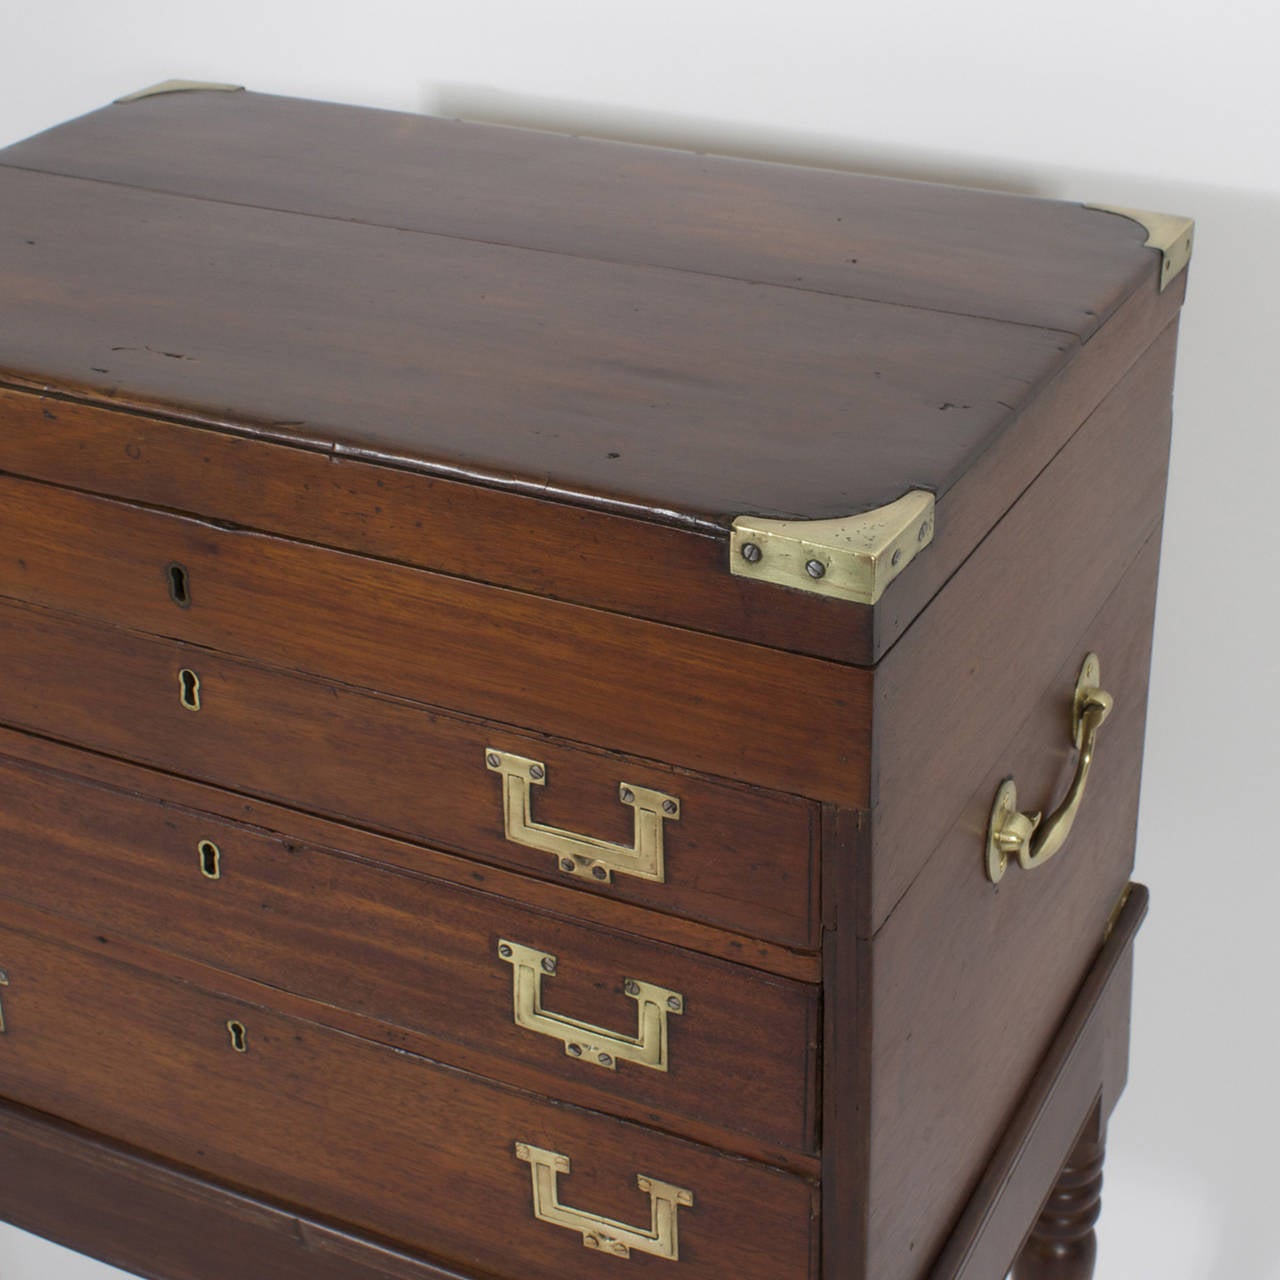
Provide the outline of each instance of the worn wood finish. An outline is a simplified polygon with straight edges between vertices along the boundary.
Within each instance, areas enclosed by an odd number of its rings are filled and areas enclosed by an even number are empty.
[[[580,256],[634,263],[1045,326],[1087,337],[1137,279],[1152,275],[1152,256],[1133,225],[1068,204],[896,180],[310,102],[242,92],[168,95],[109,107],[0,152],[4,164],[176,193]],[[323,138],[324,164],[298,164]]]
[[[1072,361],[1008,424],[1004,435],[977,457],[953,486],[938,497],[935,536],[927,554],[916,558],[909,573],[898,576],[875,607],[865,651],[859,636],[851,660],[875,662],[882,658],[1019,497],[1036,478],[1160,335],[1177,321],[1187,288],[1186,272],[1160,293],[1153,282],[1137,290]]]
[[[863,865],[870,878],[861,929],[874,935],[919,874],[977,786],[1063,662],[1078,661],[1080,626],[1098,611],[1160,519],[1167,477],[1176,328],[1169,328],[1141,358],[878,667],[875,673],[873,854]]]
[[[488,866],[476,860],[401,841],[254,799],[245,795],[132,766],[128,763],[0,726],[0,752],[7,757],[129,793],[163,791],[166,802],[328,849],[337,848],[367,861],[426,875],[433,879],[470,888],[479,888],[551,914],[591,924],[612,932],[650,939],[801,981],[818,982],[821,978],[820,957],[620,901],[600,893],[582,895],[572,886],[542,882],[519,873]]]
[[[465,1277],[368,1237],[198,1177],[29,1110],[0,1102],[0,1213],[12,1224],[129,1272],[165,1280],[244,1280],[248,1264],[256,1276],[278,1280],[481,1280],[475,1274]]]
[[[297,670],[542,732],[762,785],[857,804],[866,801],[869,676],[855,669],[243,531],[0,476],[0,595],[168,636],[284,670]],[[170,599],[168,565],[186,566],[190,605],[181,609]],[[842,735],[842,747],[816,749],[813,726],[821,722]],[[769,735],[758,732],[761,703],[772,704]]]
[[[810,808],[801,801],[741,788],[516,733],[500,725],[440,715],[421,707],[218,657],[201,648],[150,639],[21,605],[0,605],[0,629],[6,660],[0,670],[0,720],[15,726],[258,796],[476,856],[590,893],[654,907],[801,947],[807,944],[814,922]],[[554,856],[505,839],[501,779],[484,767],[488,746],[544,761],[548,779],[533,800],[536,820],[628,844],[633,837],[633,811],[617,801],[620,781],[677,794],[684,807],[679,821],[664,824],[666,879],[662,884],[619,874],[606,886],[560,873]],[[193,713],[181,705],[178,672],[192,669],[201,681],[201,711]]]
[[[555,1280],[582,1268],[582,1236],[532,1219],[529,1169],[514,1156],[513,1143],[523,1141],[569,1154],[574,1172],[561,1180],[563,1201],[624,1221],[648,1223],[648,1200],[635,1189],[636,1174],[647,1174],[694,1190],[696,1204],[680,1213],[681,1272],[694,1278],[733,1275],[772,1280],[809,1280],[816,1225],[813,1189],[802,1179],[628,1124],[510,1090],[406,1054],[13,930],[0,929],[0,952],[11,983],[5,992],[6,1032],[0,1043],[0,1089],[6,1097],[234,1183],[386,1236],[465,1269]],[[246,1052],[232,1049],[228,1021],[244,1025]]]
[[[262,440],[0,387],[0,470],[432,569],[807,654],[869,666],[882,656],[997,520],[1156,335],[1176,317],[1186,285],[1182,278],[1163,293],[1142,287],[1122,306],[1103,331],[1008,425],[1018,447],[989,447],[939,500],[935,541],[875,607],[847,603],[725,574],[725,536],[702,530],[684,529],[371,463],[326,451],[298,449]]]
[[[1014,1117],[934,1266],[929,1280],[987,1280],[1006,1273],[1022,1246],[1062,1167],[1080,1138],[1098,1140],[1127,1082],[1134,942],[1149,905],[1147,889],[1133,885],[1095,964],[1090,969]]]
[[[1099,949],[1110,914],[1126,885],[1133,863],[1159,541],[1153,538],[1099,613],[1077,637],[1068,660],[1038,696],[1024,700],[1025,722],[1002,749],[931,862],[871,945],[870,999],[864,1015],[870,1044],[869,1276],[921,1277],[955,1221]],[[1068,732],[1071,700],[1081,659],[1089,649],[1100,654],[1104,684],[1116,704],[1101,733],[1086,796],[1066,847],[1047,865],[1029,874],[1014,866],[995,887],[985,876],[984,841],[991,805],[1002,778],[1015,777],[1021,806],[1050,812],[1065,792],[1076,764]]]
[[[802,653],[854,662],[869,660],[872,609],[819,596],[787,591],[784,609],[761,608],[761,591],[771,587],[726,573],[727,534],[684,528],[378,464],[325,451],[302,449],[236,434],[0,387],[0,470],[83,489],[550,597]]]
[[[5,301],[0,371],[4,379],[371,458],[678,523],[717,527],[743,512],[821,518],[883,505],[912,484],[942,489],[999,432],[1015,407],[1066,363],[1079,347],[1074,336],[1059,331],[642,266],[632,266],[158,194],[0,167],[0,295]]]
[[[669,1129],[682,1130],[682,1118],[730,1132],[720,1145],[734,1146],[733,1130],[798,1152],[815,1150],[817,989],[768,977],[755,971],[571,923],[481,891],[380,868],[312,845],[165,802],[119,792],[0,757],[0,894],[134,936],[160,948],[390,1024],[381,1035],[398,1044],[402,1028],[418,1033],[429,1056],[554,1096]],[[639,979],[682,993],[684,1013],[669,1018],[670,1070],[663,1073],[623,1062],[615,1072],[566,1056],[563,1044],[513,1025],[513,970],[496,955],[500,938],[555,954],[559,968],[542,982],[546,1008],[621,1034],[636,1034],[637,1010],[622,990],[625,979]],[[217,846],[219,880],[206,878],[197,848],[205,840]],[[721,1088],[726,1069],[739,1081],[731,1092]]]

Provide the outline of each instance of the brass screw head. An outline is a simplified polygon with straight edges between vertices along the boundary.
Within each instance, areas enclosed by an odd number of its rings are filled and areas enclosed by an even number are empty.
[[[576,1057],[580,1057],[583,1051],[581,1046],[572,1043],[567,1046],[567,1051],[570,1056]]]
[[[541,967],[544,972],[550,975],[555,973],[557,968],[557,962],[554,957],[546,956],[541,961]]]
[[[607,1067],[613,1065],[613,1058],[607,1053],[600,1053],[598,1057],[601,1064]]]
[[[677,1012],[681,1011],[682,1003],[680,998],[676,996],[670,996],[667,1001],[667,1005],[670,1010]]]
[[[492,768],[496,769],[500,767],[501,763],[501,758],[497,752],[491,752],[486,755],[487,764]]]
[[[740,551],[743,558],[750,563],[756,563],[760,561],[762,557],[762,549],[755,543],[748,542],[741,545]]]
[[[530,776],[535,780],[542,780],[545,776],[545,770],[543,766],[536,763],[530,766]]]
[[[575,871],[575,861],[571,858],[563,858],[560,863],[560,866],[563,871],[570,872]]]
[[[624,989],[627,995],[634,997],[639,995],[640,991],[639,985],[633,980],[628,979],[624,984]]]
[[[499,947],[499,953],[502,958],[507,959],[511,958],[513,954],[512,948],[508,945],[502,943]]]
[[[664,812],[669,815],[674,815],[677,811],[678,806],[676,802],[672,800],[665,800],[662,806]]]
[[[827,570],[825,565],[820,560],[812,559],[807,562],[805,566],[806,572],[812,579],[818,580],[824,577]]]
[[[634,802],[635,798],[634,792],[625,786],[621,788],[621,798],[624,803],[630,804]]]
[[[592,877],[599,881],[603,881],[607,879],[608,875],[608,871],[602,866],[597,865],[592,868]]]

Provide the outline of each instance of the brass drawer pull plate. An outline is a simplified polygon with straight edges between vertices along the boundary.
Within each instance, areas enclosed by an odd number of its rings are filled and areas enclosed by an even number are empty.
[[[649,1195],[651,1204],[651,1225],[646,1231],[588,1212],[562,1205],[558,1198],[558,1175],[570,1173],[570,1160],[566,1156],[518,1142],[515,1147],[516,1158],[531,1165],[534,1215],[537,1220],[582,1233],[583,1246],[619,1258],[629,1258],[632,1251],[678,1261],[678,1209],[693,1206],[693,1192],[644,1175],[636,1175],[639,1190]]]
[[[505,831],[507,840],[555,855],[560,871],[599,883],[611,883],[614,872],[657,882],[665,882],[663,821],[680,819],[680,801],[675,797],[623,781],[619,788],[620,801],[634,809],[634,844],[630,847],[538,823],[532,817],[531,785],[546,785],[547,771],[544,763],[487,747],[485,754],[486,768],[502,776]]]
[[[630,978],[624,980],[624,992],[639,1004],[637,1036],[623,1035],[546,1010],[542,1006],[541,991],[543,976],[553,976],[557,969],[557,957],[504,939],[498,943],[499,957],[513,967],[514,1021],[517,1026],[563,1042],[566,1055],[616,1071],[618,1061],[628,1061],[662,1072],[669,1071],[668,1015],[684,1013],[684,997],[679,993]]]
[[[1069,836],[1082,804],[1095,753],[1098,730],[1112,710],[1113,698],[1100,687],[1100,662],[1096,653],[1086,655],[1077,681],[1072,708],[1072,736],[1078,755],[1074,779],[1062,804],[1045,820],[1039,811],[1019,811],[1016,785],[1012,778],[1005,780],[998,789],[991,813],[986,850],[987,875],[993,883],[999,883],[1014,856],[1022,868],[1029,871],[1042,866],[1061,850]]]

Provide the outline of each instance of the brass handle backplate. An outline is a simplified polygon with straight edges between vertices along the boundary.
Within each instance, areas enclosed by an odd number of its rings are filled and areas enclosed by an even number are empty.
[[[1100,688],[1100,661],[1096,653],[1089,653],[1082,664],[1073,699],[1071,724],[1072,740],[1078,752],[1075,776],[1063,802],[1047,819],[1038,811],[1019,811],[1016,785],[1012,778],[1006,779],[998,789],[991,813],[986,849],[986,873],[993,883],[1000,883],[1013,857],[1028,872],[1042,866],[1060,851],[1069,836],[1081,806],[1094,757],[1098,730],[1113,708],[1112,696]]]
[[[512,842],[553,854],[561,871],[599,883],[611,883],[614,872],[657,882],[665,881],[663,822],[680,818],[679,798],[626,782],[619,784],[619,801],[635,809],[634,842],[630,847],[538,823],[532,817],[531,785],[546,785],[547,771],[544,763],[487,747],[484,759],[489,770],[502,775],[505,835]]]
[[[629,1258],[632,1250],[670,1260],[678,1260],[678,1211],[680,1207],[692,1207],[694,1198],[690,1191],[644,1175],[636,1175],[639,1189],[650,1196],[651,1218],[648,1229],[633,1227],[592,1213],[562,1205],[558,1197],[558,1175],[570,1173],[570,1161],[567,1156],[523,1143],[515,1143],[516,1158],[531,1165],[534,1216],[538,1220],[581,1233],[584,1247],[620,1258]]]
[[[629,1061],[664,1073],[669,1070],[668,1013],[683,1014],[685,1001],[680,993],[630,978],[623,980],[624,992],[638,1003],[638,1031],[635,1036],[623,1035],[543,1009],[540,992],[544,975],[553,976],[557,969],[557,957],[516,943],[501,939],[498,948],[500,958],[513,967],[514,1021],[517,1026],[564,1042],[566,1055],[616,1071],[618,1061]]]

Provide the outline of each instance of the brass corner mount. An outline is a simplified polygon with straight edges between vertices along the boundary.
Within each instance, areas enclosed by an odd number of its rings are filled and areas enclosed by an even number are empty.
[[[1140,224],[1148,232],[1145,247],[1158,249],[1162,255],[1159,277],[1159,290],[1163,291],[1189,264],[1194,247],[1195,221],[1188,217],[1104,204],[1087,203],[1084,208],[1122,216]]]
[[[216,92],[244,92],[244,85],[174,79],[170,79],[115,99],[115,104],[124,104],[159,95],[172,93],[209,91]]]
[[[893,503],[853,516],[824,520],[779,520],[743,515],[734,520],[730,542],[730,570],[734,574],[857,603],[874,604],[898,575],[934,539],[934,494],[924,490],[913,490]]]

